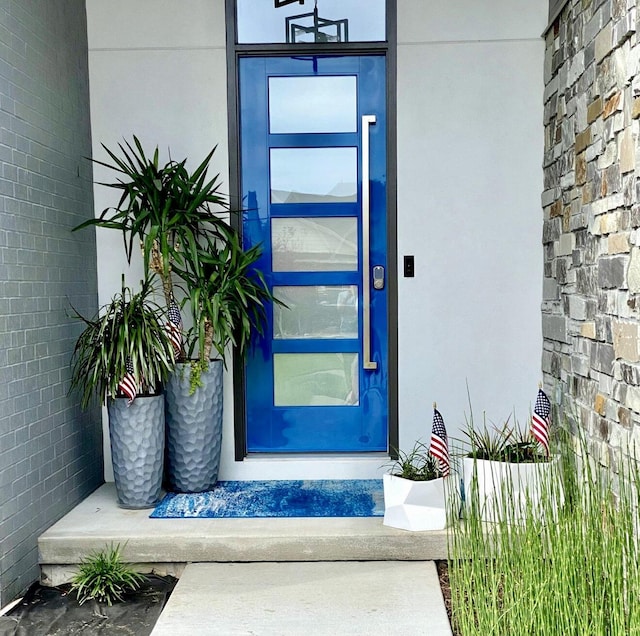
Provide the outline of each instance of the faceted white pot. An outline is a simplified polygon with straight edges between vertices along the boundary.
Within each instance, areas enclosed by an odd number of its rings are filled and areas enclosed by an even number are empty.
[[[476,510],[483,521],[495,522],[499,521],[516,524],[523,523],[529,514],[540,519],[548,510],[555,511],[563,499],[562,492],[554,493],[551,486],[558,481],[554,475],[559,466],[559,458],[555,457],[549,462],[516,463],[482,460],[467,457],[463,459],[463,466],[465,507],[467,511]],[[555,496],[556,502],[550,499]]]
[[[441,478],[428,481],[412,481],[394,475],[384,474],[383,479],[385,510],[383,524],[391,527],[413,531],[437,530],[445,528],[446,520],[445,479]]]

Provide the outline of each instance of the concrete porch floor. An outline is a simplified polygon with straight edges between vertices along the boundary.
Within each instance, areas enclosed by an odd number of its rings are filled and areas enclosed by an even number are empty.
[[[381,517],[361,518],[175,519],[149,519],[150,510],[125,510],[117,507],[114,484],[106,483],[39,537],[38,544],[43,584],[57,585],[68,581],[79,561],[90,552],[120,543],[124,560],[137,564],[140,569],[179,576],[187,563],[211,562],[396,561],[428,561],[447,558],[446,531],[408,532],[383,526]]]

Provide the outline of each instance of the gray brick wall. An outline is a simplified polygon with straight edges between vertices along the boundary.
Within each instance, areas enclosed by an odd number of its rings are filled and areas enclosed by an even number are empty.
[[[103,482],[100,410],[81,412],[76,396],[68,396],[70,356],[81,326],[68,317],[70,303],[83,313],[93,314],[97,306],[95,242],[90,231],[72,235],[71,228],[93,213],[90,134],[85,0],[4,0],[0,5],[0,602],[1,606],[19,594],[38,576],[37,536]]]

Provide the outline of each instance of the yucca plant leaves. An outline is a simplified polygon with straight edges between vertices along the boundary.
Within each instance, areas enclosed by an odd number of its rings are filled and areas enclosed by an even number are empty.
[[[127,372],[127,361],[132,362],[134,375],[143,393],[155,392],[167,378],[174,365],[174,350],[163,320],[164,310],[149,298],[152,293],[152,286],[148,280],[143,282],[141,291],[135,295],[125,284],[123,278],[122,291],[114,296],[110,302],[102,308],[95,318],[87,319],[74,310],[76,317],[86,325],[76,344],[73,354],[71,389],[80,389],[82,408],[88,407],[94,397],[104,403],[108,397],[115,397],[118,392],[118,385]]]
[[[120,192],[118,205],[104,209],[97,218],[86,221],[74,229],[96,226],[122,231],[127,260],[131,262],[134,250],[140,246],[147,276],[159,275],[167,307],[174,298],[174,284],[185,292],[182,307],[189,305],[194,326],[186,335],[186,351],[190,357],[197,351],[201,368],[206,368],[212,349],[223,359],[228,345],[236,346],[241,354],[246,351],[253,328],[261,333],[266,315],[265,306],[274,299],[262,274],[255,267],[263,252],[259,245],[244,251],[239,234],[214,210],[231,213],[226,196],[221,193],[220,175],[207,176],[216,147],[212,149],[190,174],[185,159],[181,161],[170,160],[161,167],[157,145],[151,155],[146,154],[139,139],[134,135],[132,141],[123,141],[115,152],[103,145],[109,161],[92,160],[117,174],[115,182],[102,184]],[[162,377],[159,368],[173,362],[171,352],[150,336],[151,326],[143,322],[134,322],[130,311],[123,310],[120,315],[132,318],[120,324],[114,304],[124,303],[125,287],[121,295],[104,310],[111,320],[96,319],[88,325],[101,332],[80,340],[74,358],[79,380],[83,372],[92,380],[82,399],[85,404],[94,392],[102,398],[114,392],[126,364],[124,349],[135,345],[134,370],[149,380]],[[155,357],[157,367],[149,368],[141,361],[151,342],[161,345]],[[116,332],[120,335],[113,346],[105,344]],[[103,344],[90,353],[89,340]],[[97,372],[88,366],[99,363]],[[129,303],[135,297],[127,290]],[[104,373],[111,364],[107,381]]]
[[[225,350],[229,344],[236,346],[241,355],[245,353],[253,328],[261,332],[266,313],[265,307],[268,302],[273,301],[273,297],[262,275],[254,272],[253,267],[262,254],[260,246],[244,251],[238,233],[228,227],[225,241],[200,243],[193,241],[184,252],[184,265],[175,269],[177,275],[183,280],[188,291],[188,300],[196,328],[197,336],[192,344],[198,346],[201,361],[207,360],[210,353],[205,346],[209,338],[217,355],[225,360]]]
[[[77,226],[74,230],[95,226],[120,230],[123,234],[126,258],[130,263],[136,244],[141,243],[145,269],[149,273],[154,246],[158,246],[161,265],[157,273],[161,278],[165,292],[172,292],[171,274],[173,261],[180,259],[179,252],[180,246],[188,242],[189,238],[195,236],[197,241],[208,236],[221,238],[226,236],[228,226],[211,211],[210,206],[228,210],[227,200],[219,191],[219,175],[207,180],[207,173],[215,148],[211,150],[190,176],[186,166],[186,159],[180,162],[170,160],[163,166],[159,166],[159,154],[157,146],[151,158],[146,155],[139,139],[134,135],[133,140],[118,144],[119,154],[102,145],[111,162],[92,160],[97,164],[112,170],[119,175],[115,182],[102,184],[108,187],[123,191],[118,204],[102,211],[100,215]]]

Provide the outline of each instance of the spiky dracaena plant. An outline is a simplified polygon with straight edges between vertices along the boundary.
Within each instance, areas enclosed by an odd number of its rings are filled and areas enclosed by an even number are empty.
[[[176,266],[176,273],[184,281],[192,314],[194,335],[189,338],[191,355],[196,344],[198,348],[198,361],[192,368],[192,390],[199,384],[199,374],[207,369],[209,360],[213,350],[225,361],[225,350],[229,344],[233,345],[241,356],[245,353],[253,330],[262,333],[266,313],[265,306],[270,301],[276,302],[261,273],[253,268],[262,253],[260,245],[244,250],[238,233],[231,229],[224,242],[207,240],[192,244],[184,252],[184,266]]]
[[[208,179],[208,171],[215,147],[192,173],[186,168],[186,160],[180,161],[169,160],[166,164],[160,166],[157,146],[152,156],[147,156],[139,139],[134,135],[132,143],[126,141],[119,145],[119,155],[102,145],[113,163],[93,160],[97,164],[116,172],[119,176],[117,182],[100,184],[122,192],[117,204],[102,211],[100,216],[80,224],[74,230],[96,226],[122,231],[127,261],[131,262],[135,243],[139,241],[143,256],[145,272],[157,274],[161,280],[167,308],[174,299],[174,288],[172,274],[175,265],[182,265],[184,250],[201,242],[226,241],[231,228],[217,213],[229,210],[227,199],[220,191],[220,174]]]
[[[142,282],[142,290],[135,294],[125,285],[123,276],[121,292],[115,295],[110,302],[101,309],[96,317],[89,319],[75,312],[75,316],[86,325],[77,341],[72,358],[72,371],[71,390],[79,388],[81,392],[81,405],[86,409],[94,396],[104,403],[108,397],[118,396],[120,382],[131,368],[141,395],[157,393],[161,384],[168,376],[174,365],[174,351],[167,329],[162,320],[163,309],[148,298],[153,291],[149,280]]]

